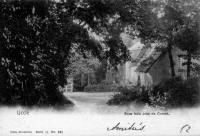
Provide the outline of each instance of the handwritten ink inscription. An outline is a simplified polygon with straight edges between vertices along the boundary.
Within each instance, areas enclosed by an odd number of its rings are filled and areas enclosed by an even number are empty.
[[[141,122],[140,124],[136,124],[135,122],[131,124],[129,122],[127,126],[121,126],[121,124],[119,121],[116,125],[110,128],[107,128],[107,131],[117,130],[120,131],[126,131],[130,130],[139,131],[143,131],[146,126]]]
[[[190,133],[191,127],[191,126],[187,124],[183,126],[182,126],[180,130],[181,135],[183,133]]]

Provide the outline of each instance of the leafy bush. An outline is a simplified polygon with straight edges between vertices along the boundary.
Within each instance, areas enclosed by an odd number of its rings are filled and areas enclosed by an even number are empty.
[[[200,102],[200,94],[199,81],[198,79],[182,80],[182,79],[178,77],[176,78],[167,80],[152,88],[154,89],[150,90],[145,90],[144,88],[138,87],[122,87],[118,88],[119,92],[119,93],[113,96],[113,98],[108,101],[108,104],[124,104],[129,103],[134,101],[137,103],[144,103],[150,105],[148,106],[159,107],[170,108],[177,107],[190,106],[194,106]]]
[[[118,89],[119,85],[115,84],[92,84],[94,85],[89,85],[84,88],[84,91],[87,92],[113,92],[118,91]]]
[[[171,107],[190,106],[192,106],[198,103],[199,101],[200,95],[200,91],[198,83],[200,81],[197,79],[182,80],[181,78],[177,77],[178,78],[171,79],[159,84],[160,85],[155,86],[153,90],[150,94],[151,104],[155,106],[158,105],[158,106]]]
[[[111,105],[116,104],[125,104],[129,103],[133,101],[136,101],[136,103],[140,103],[140,104],[144,103],[148,103],[149,101],[149,99],[148,92],[143,89],[136,86],[126,86],[124,87],[120,87],[118,88],[119,92],[118,94],[114,95],[112,99],[110,99],[107,103]]]

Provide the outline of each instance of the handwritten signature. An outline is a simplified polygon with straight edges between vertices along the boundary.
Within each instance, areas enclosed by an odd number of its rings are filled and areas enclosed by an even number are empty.
[[[137,125],[135,122],[131,124],[129,124],[129,122],[127,127],[122,127],[120,122],[119,121],[116,125],[110,128],[107,128],[107,131],[117,130],[120,131],[126,131],[131,130],[140,131],[144,130],[145,126],[146,127],[141,121],[141,123]]]

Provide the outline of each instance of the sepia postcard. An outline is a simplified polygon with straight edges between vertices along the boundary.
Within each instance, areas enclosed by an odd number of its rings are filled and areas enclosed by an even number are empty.
[[[0,0],[0,136],[200,136],[200,0]]]

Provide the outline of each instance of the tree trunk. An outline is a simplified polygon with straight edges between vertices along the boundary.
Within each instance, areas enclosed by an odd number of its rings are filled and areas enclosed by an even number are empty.
[[[65,75],[65,68],[64,63],[64,59],[63,57],[61,61],[60,59],[59,73],[58,77],[59,75],[59,85],[61,85],[61,88],[62,86],[63,88],[66,83],[67,82],[65,78],[66,78]]]
[[[83,73],[80,74],[81,78],[81,87],[84,86],[84,77]]]
[[[90,73],[88,73],[88,85],[90,85]]]
[[[168,53],[170,65],[171,73],[172,78],[174,78],[176,76],[175,71],[175,67],[172,54],[172,45],[170,44],[168,44]]]
[[[191,58],[192,60],[191,56],[192,56],[190,52],[188,50],[187,59],[187,79],[191,78],[190,77],[191,67]]]

